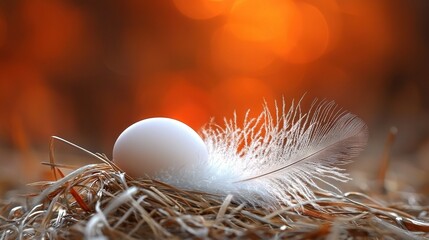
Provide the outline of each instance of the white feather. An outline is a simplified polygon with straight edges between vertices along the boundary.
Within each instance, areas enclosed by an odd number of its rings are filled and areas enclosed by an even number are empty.
[[[248,112],[242,125],[238,124],[236,114],[232,120],[225,120],[225,127],[210,123],[202,132],[203,138],[208,148],[209,155],[208,162],[202,162],[184,170],[170,174],[161,174],[160,179],[181,188],[222,195],[233,194],[236,201],[242,201],[254,205],[263,205],[271,208],[281,205],[289,205],[299,204],[305,201],[315,199],[314,189],[327,192],[338,190],[328,179],[344,182],[350,179],[340,166],[346,164],[362,150],[367,140],[367,129],[365,124],[356,116],[338,109],[334,102],[313,103],[312,107],[308,113],[303,113],[299,105],[293,103],[287,112],[284,100],[281,109],[275,104],[276,110],[274,115],[270,112],[266,102],[261,114],[256,118],[250,118]],[[324,189],[317,182],[322,182],[331,186],[332,190]]]

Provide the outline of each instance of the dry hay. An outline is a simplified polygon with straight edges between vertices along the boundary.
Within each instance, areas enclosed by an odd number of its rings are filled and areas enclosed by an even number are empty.
[[[146,179],[136,181],[127,176],[103,155],[96,155],[103,163],[86,165],[76,169],[65,177],[59,169],[68,167],[56,164],[52,154],[50,165],[54,174],[59,180],[35,183],[31,185],[41,189],[37,194],[17,199],[0,202],[0,239],[146,239],[313,239],[317,238],[340,239],[420,239],[429,237],[429,207],[407,204],[405,200],[399,203],[376,200],[365,194],[357,192],[351,192],[340,195],[325,195],[318,193],[318,198],[312,202],[320,205],[318,210],[311,201],[301,206],[285,206],[276,210],[269,210],[261,206],[250,206],[234,202],[234,196],[221,197],[198,192],[184,191],[154,180]]]

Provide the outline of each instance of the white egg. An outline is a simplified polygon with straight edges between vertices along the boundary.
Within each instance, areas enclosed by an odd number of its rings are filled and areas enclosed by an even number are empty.
[[[113,152],[113,161],[123,170],[132,177],[137,178],[147,176],[154,177],[161,172],[166,171],[179,171],[201,161],[207,161],[208,155],[207,149],[205,144],[201,138],[192,128],[181,122],[173,119],[165,118],[150,118],[137,122],[129,127],[121,133],[114,145]]]

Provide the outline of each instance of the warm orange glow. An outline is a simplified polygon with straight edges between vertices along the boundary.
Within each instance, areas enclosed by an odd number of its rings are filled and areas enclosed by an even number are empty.
[[[10,123],[16,122],[28,138],[29,145],[44,146],[52,133],[84,145],[91,144],[90,149],[109,153],[118,134],[133,121],[155,116],[165,116],[177,118],[197,129],[213,116],[217,118],[229,117],[235,109],[243,113],[250,107],[254,113],[260,110],[262,99],[299,98],[307,91],[309,99],[315,97],[332,99],[351,111],[368,116],[380,114],[377,123],[388,117],[387,112],[412,116],[427,111],[427,60],[428,52],[426,18],[422,5],[425,0],[411,1],[313,0],[184,0],[148,1],[140,0],[103,2],[99,1],[64,1],[16,0],[0,2],[0,148],[16,147],[13,138],[17,131]],[[406,97],[413,94],[422,98]]]
[[[26,65],[16,64],[10,64],[0,68],[0,110],[0,133],[4,132],[10,135],[15,135],[12,131],[17,128],[11,128],[10,126],[18,121],[22,131],[32,137],[40,139],[47,139],[53,134],[53,130],[60,124],[65,124],[64,129],[71,127],[67,114],[62,114],[63,110],[59,107],[60,101],[54,91],[50,88],[48,83],[41,73],[35,69]]]
[[[232,8],[227,26],[232,32],[240,38],[247,40],[260,41],[265,41],[277,38],[282,33],[288,29],[289,27],[288,17],[293,13],[294,8],[291,8],[292,4],[291,2],[283,0],[242,0],[236,2]]]
[[[203,125],[209,121],[210,117],[208,106],[208,102],[207,95],[203,90],[194,85],[190,82],[183,79],[182,80],[171,82],[171,85],[169,85],[161,102],[160,111],[165,114],[165,116],[179,120],[187,124],[196,130],[200,129]]]
[[[186,16],[193,19],[207,19],[215,17],[225,12],[228,8],[230,6],[231,0],[173,0],[174,4],[181,13]]]
[[[234,70],[238,72],[252,72],[260,70],[269,65],[274,60],[274,55],[267,49],[265,45],[261,43],[242,40],[238,38],[227,29],[226,28],[222,28],[213,35],[211,53],[214,66],[219,69],[228,70]]]
[[[247,110],[251,109],[251,115],[259,114],[262,109],[262,104],[264,99],[271,103],[275,97],[273,91],[269,86],[269,85],[262,80],[253,78],[242,77],[227,79],[219,83],[212,91],[212,97],[211,101],[213,105],[214,116],[216,117],[218,122],[222,121],[224,116],[230,118],[235,110],[239,118],[242,119]]]
[[[84,32],[83,14],[64,2],[58,1],[51,2],[27,0],[23,2],[21,12],[24,23],[28,31],[26,38],[27,43],[23,52],[24,55],[30,55],[34,60],[52,64],[59,60],[74,58],[76,53],[81,51],[77,51],[87,46],[82,43]]]
[[[143,111],[138,120],[150,117],[170,117],[182,121],[196,130],[200,129],[203,125],[209,121],[210,117],[209,101],[207,92],[195,83],[195,82],[199,80],[197,75],[190,73],[170,73],[166,74],[162,74],[152,79],[152,81],[160,83],[150,86],[145,86],[139,87],[136,93],[139,102],[138,111]]]
[[[406,19],[402,19],[395,16],[390,18],[399,20],[396,24],[389,21],[390,19],[388,15],[386,5],[378,1],[371,1],[367,2],[361,1],[344,1],[341,5],[341,10],[353,20],[349,24],[350,28],[342,43],[346,48],[341,50],[342,54],[347,54],[354,57],[349,60],[353,61],[355,66],[373,67],[377,68],[382,65],[387,61],[391,60],[388,56],[393,50],[393,42],[400,41],[401,37],[409,38],[407,32],[398,34]],[[407,25],[406,31],[413,29],[414,25]],[[406,49],[410,44],[402,44],[397,42],[397,44],[403,45]]]
[[[291,1],[285,1],[284,4],[287,4],[288,14],[284,16],[286,19],[286,25],[282,28],[278,30],[278,34],[276,38],[274,38],[267,42],[267,47],[273,51],[276,55],[284,56],[288,54],[292,49],[297,47],[299,41],[303,31],[303,23],[301,18],[301,14],[295,3]]]
[[[300,13],[300,19],[297,19],[296,18],[297,22],[302,21],[302,26],[301,33],[297,41],[297,44],[285,57],[288,61],[301,64],[306,63],[313,61],[318,58],[324,54],[328,46],[330,38],[330,34],[328,25],[324,16],[319,9],[312,5],[302,2],[296,3]]]
[[[328,52],[338,46],[338,41],[341,41],[342,33],[347,29],[344,29],[344,23],[343,21],[344,17],[342,14],[339,4],[338,0],[315,0],[310,3],[320,10],[324,18],[327,23],[329,31],[329,44],[327,50]]]

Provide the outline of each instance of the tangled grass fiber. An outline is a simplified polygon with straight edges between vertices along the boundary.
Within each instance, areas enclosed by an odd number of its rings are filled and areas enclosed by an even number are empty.
[[[60,169],[70,167],[56,163],[51,147],[51,161],[45,164],[50,166],[57,180],[33,183],[33,187],[40,189],[38,193],[18,199],[1,200],[0,205],[0,239],[351,239],[422,239],[429,238],[429,207],[408,204],[404,202],[397,203],[374,199],[367,194],[356,192],[350,192],[339,195],[325,195],[317,192],[317,199],[300,205],[284,206],[276,210],[269,210],[261,206],[257,207],[236,203],[232,195],[223,198],[219,196],[198,192],[185,191],[148,178],[137,181],[124,174],[117,166],[103,155],[90,153],[100,159],[101,163],[82,166],[65,176]],[[316,209],[314,202],[321,208]]]

